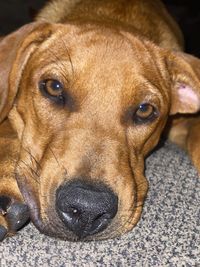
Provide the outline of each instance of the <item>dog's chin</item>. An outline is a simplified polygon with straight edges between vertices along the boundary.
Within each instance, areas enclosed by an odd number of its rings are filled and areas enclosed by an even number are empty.
[[[48,223],[41,224],[43,223],[32,222],[40,232],[45,235],[58,239],[66,241],[75,242],[87,242],[101,240],[105,240],[117,237],[118,235],[115,233],[114,232],[106,233],[106,231],[95,235],[90,235],[85,237],[81,237],[76,235],[72,232],[67,229],[61,228],[58,229],[57,226],[54,227],[53,223],[49,228]]]
[[[107,228],[95,234],[78,236],[68,229],[63,223],[60,219],[56,211],[56,209],[52,209],[52,206],[47,208],[46,210],[41,211],[38,200],[37,200],[36,196],[21,183],[20,189],[21,189],[24,198],[29,207],[30,213],[30,217],[32,222],[35,226],[41,233],[51,237],[58,238],[62,240],[69,241],[75,241],[73,242],[79,241],[84,242],[102,240],[106,240],[116,238],[130,231],[134,227],[137,222],[139,218],[141,213],[141,208],[142,207],[138,207],[125,216],[123,216],[124,212],[118,212],[116,216],[115,216],[107,227]],[[138,208],[140,209],[140,211],[137,212]]]
[[[58,239],[65,241],[76,242],[81,240],[80,239],[80,238],[75,235],[71,232],[66,229],[65,230],[61,230],[61,228],[58,230],[56,225],[54,228],[52,224],[50,228],[48,225],[48,223],[44,223],[44,224],[40,222],[41,223],[35,222],[33,220],[33,223],[40,232],[41,233],[50,237]],[[85,241],[84,239],[80,241],[84,241]]]
[[[47,209],[47,210],[42,212],[43,216],[40,215],[39,209],[34,207],[31,213],[31,207],[30,209],[31,217],[31,221],[40,232],[48,236],[66,241],[77,242],[77,241],[81,242],[98,241],[112,239],[117,238],[127,233],[132,230],[137,223],[140,217],[141,211],[141,207],[135,208],[133,213],[132,211],[125,219],[123,215],[119,212],[112,220],[105,230],[104,229],[98,233],[85,236],[84,235],[78,236],[73,232],[67,228],[65,224],[61,221],[56,211],[51,208]],[[139,213],[138,211],[139,208]]]
[[[122,227],[115,221],[116,222],[110,224],[106,229],[101,232],[92,235],[82,236],[81,237],[76,235],[66,227],[60,221],[54,218],[55,219],[52,218],[48,220],[44,220],[44,221],[38,218],[36,220],[32,217],[32,222],[35,226],[41,233],[54,238],[60,239],[65,241],[76,242],[85,242],[101,240],[106,240],[115,238],[126,232],[124,228],[122,232],[117,230],[118,229],[122,230]]]

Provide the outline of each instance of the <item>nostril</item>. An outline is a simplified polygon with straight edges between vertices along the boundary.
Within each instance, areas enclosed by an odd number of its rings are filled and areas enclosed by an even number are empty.
[[[94,218],[92,218],[93,214],[89,214],[83,213],[75,209],[74,210],[66,212],[60,212],[60,217],[69,230],[73,231],[78,236],[82,238],[88,235],[93,235],[99,232],[104,230],[108,225],[112,218],[111,218],[110,214],[105,213],[99,214]]]
[[[111,218],[110,214],[104,213],[103,214],[99,214],[93,221],[92,226],[91,224],[90,235],[91,235],[95,234],[101,231],[102,231],[107,228],[108,225],[112,218]]]
[[[60,218],[65,225],[69,230],[73,232],[79,237],[84,237],[88,235],[92,235],[104,230],[115,216],[117,212],[118,204],[118,199],[116,195],[109,189],[105,186],[94,185],[83,182],[74,182],[62,186],[57,190],[56,199],[56,204],[57,212]]]
[[[80,218],[81,214],[81,211],[75,208],[71,207],[72,208],[68,207],[65,210],[65,211],[60,210],[60,212],[62,215],[62,217],[61,218],[63,222],[69,221],[68,222],[72,221],[76,222],[75,221]]]

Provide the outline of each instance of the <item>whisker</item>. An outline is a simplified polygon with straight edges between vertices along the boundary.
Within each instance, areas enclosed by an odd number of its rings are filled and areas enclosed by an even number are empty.
[[[66,68],[65,64],[61,61],[57,54],[51,49],[47,50],[49,51],[55,60],[52,61],[52,63],[55,63],[59,68],[59,70],[63,77],[68,81],[68,78],[66,74]]]
[[[30,155],[32,164],[34,165],[32,160],[34,160],[35,164],[36,162],[37,167],[39,167],[39,169],[43,169],[42,168],[39,162],[32,154],[30,150],[28,150],[24,147],[21,148],[24,150]]]
[[[67,174],[67,168],[66,170],[65,166],[62,165],[59,161],[52,148],[49,146],[49,149],[50,151],[54,157],[59,167],[64,169],[65,170],[65,174]]]
[[[39,185],[40,183],[41,182],[37,179],[36,179],[35,175],[38,177],[36,178],[40,178],[40,177],[37,173],[29,164],[22,160],[21,159],[18,163],[18,165],[21,169],[22,167],[21,165],[20,167],[20,162],[24,164],[27,168],[29,172],[29,174],[31,175],[31,179],[32,177],[36,183],[37,182]],[[23,176],[26,177],[26,175]]]
[[[62,37],[61,40],[66,50],[70,63],[73,75],[74,77],[74,73],[75,73],[73,64],[71,56],[69,52],[69,50],[64,39]]]

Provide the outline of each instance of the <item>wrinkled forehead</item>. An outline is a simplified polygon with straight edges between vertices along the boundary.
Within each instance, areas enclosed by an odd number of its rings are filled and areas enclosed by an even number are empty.
[[[114,29],[97,25],[73,25],[59,25],[48,40],[41,45],[35,55],[37,66],[42,67],[47,72],[54,73],[59,76],[61,75],[75,86],[85,93],[92,92],[98,88],[100,89],[104,96],[110,92],[114,95],[114,91],[122,99],[121,95],[126,91],[125,99],[129,99],[134,96],[135,92],[134,88],[143,87],[152,91],[159,91],[162,86],[162,77],[159,64],[156,60],[159,56],[151,48],[136,37],[126,33],[119,29]]]
[[[144,66],[146,67],[146,71],[156,71],[155,64],[154,51],[148,46],[146,42],[134,36],[134,34],[128,34],[122,30],[117,28],[113,29],[105,26],[97,25],[75,25],[70,24],[66,25],[58,25],[53,30],[53,32],[49,39],[40,47],[39,52],[42,53],[42,59],[46,58],[46,60],[59,60],[57,59],[69,60],[73,58],[74,65],[77,67],[90,67],[91,64],[98,62],[98,69],[108,66],[108,68],[113,67],[117,70],[119,66],[120,72],[122,66],[126,67],[131,71],[140,72]],[[150,68],[148,70],[148,64]]]

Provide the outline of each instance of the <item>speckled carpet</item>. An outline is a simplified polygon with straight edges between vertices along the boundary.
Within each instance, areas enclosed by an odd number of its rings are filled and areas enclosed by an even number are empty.
[[[147,167],[146,174],[150,184],[150,189],[146,200],[142,217],[137,226],[129,233],[119,238],[112,240],[98,242],[82,243],[75,243],[57,240],[48,237],[41,234],[35,229],[33,225],[29,225],[21,231],[18,235],[6,240],[0,244],[0,267],[7,267],[77,267],[100,266],[127,267],[131,266],[141,267],[145,266],[160,267],[183,267],[200,266],[200,180],[195,170],[184,152],[172,144],[167,144],[155,152],[147,159]]]
[[[193,167],[185,153],[173,145],[167,143],[166,145],[155,152],[147,159],[147,166],[146,175],[150,183],[150,187],[144,208],[143,214],[141,219],[137,226],[129,233],[117,239],[100,242],[80,243],[71,243],[53,239],[40,234],[33,225],[29,225],[21,231],[18,235],[6,240],[0,244],[0,267],[91,267],[95,266],[132,267],[146,267],[150,266],[155,267],[196,267],[200,266],[200,180],[196,171]],[[0,33],[8,33],[31,19],[28,14],[32,12],[32,8],[38,8],[44,0],[32,0],[28,1],[22,0],[8,0],[0,2]]]

